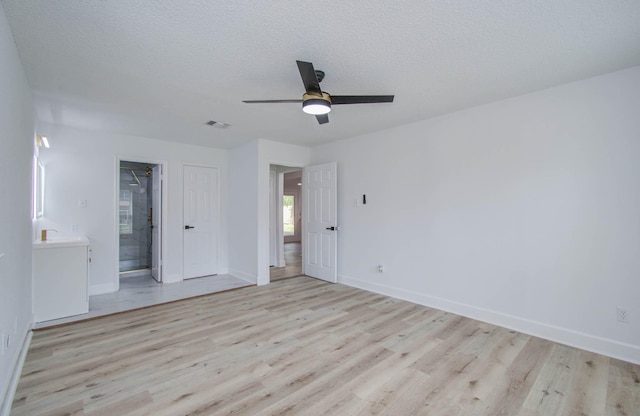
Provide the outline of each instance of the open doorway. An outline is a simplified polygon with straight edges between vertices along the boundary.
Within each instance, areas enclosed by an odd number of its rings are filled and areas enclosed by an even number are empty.
[[[302,169],[282,166],[272,165],[270,173],[270,216],[271,220],[270,231],[270,281],[273,281],[295,277],[302,275],[302,246],[301,242],[302,232]]]
[[[118,215],[118,240],[119,244],[118,261],[119,287],[124,283],[134,283],[131,279],[135,279],[136,284],[154,279],[157,283],[162,283],[161,247],[162,169],[162,165],[158,164],[121,160],[119,164]]]

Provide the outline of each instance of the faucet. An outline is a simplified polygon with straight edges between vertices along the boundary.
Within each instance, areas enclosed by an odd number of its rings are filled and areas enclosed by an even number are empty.
[[[42,229],[41,232],[41,241],[46,241],[47,239],[47,232],[50,231],[57,232],[57,230],[53,229]]]

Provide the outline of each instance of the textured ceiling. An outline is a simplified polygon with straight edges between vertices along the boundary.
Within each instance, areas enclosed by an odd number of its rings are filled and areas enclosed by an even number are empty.
[[[18,50],[35,97],[39,120],[78,127],[225,148],[230,148],[257,137],[304,145],[314,145],[386,128],[640,64],[640,0],[418,1],[377,0],[361,1],[330,0],[316,1],[106,0],[1,0],[14,34]],[[321,87],[332,94],[396,94],[395,103],[336,106],[330,114],[331,123],[319,126],[314,117],[303,113],[299,104],[243,104],[242,99],[302,98],[303,88],[295,61],[308,60],[327,73]],[[231,124],[226,130],[203,125],[210,119]]]

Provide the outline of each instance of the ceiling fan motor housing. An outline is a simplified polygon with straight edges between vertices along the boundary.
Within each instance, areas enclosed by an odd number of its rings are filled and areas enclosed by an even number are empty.
[[[328,93],[322,92],[321,96],[307,93],[303,94],[303,101],[302,106],[305,113],[316,115],[326,114],[331,111],[331,98]]]

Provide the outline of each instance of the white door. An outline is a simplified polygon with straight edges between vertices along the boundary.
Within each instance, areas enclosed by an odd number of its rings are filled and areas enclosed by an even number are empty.
[[[151,245],[152,251],[152,257],[151,272],[152,276],[156,281],[160,282],[162,281],[161,268],[161,261],[162,257],[161,242],[162,194],[162,165],[154,165],[152,172],[152,197],[151,220],[151,236],[152,240]]]
[[[213,168],[190,166],[184,166],[184,216],[183,231],[184,235],[183,252],[183,278],[185,279],[218,274],[218,232],[217,228],[218,208],[218,174],[217,169]]]
[[[337,269],[336,265],[337,251],[337,164],[333,162],[325,164],[306,167],[303,173],[304,211],[303,220],[304,246],[303,251],[304,273],[309,276],[335,283],[337,279]]]

